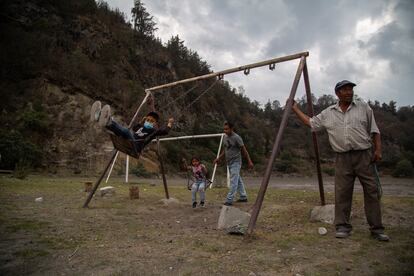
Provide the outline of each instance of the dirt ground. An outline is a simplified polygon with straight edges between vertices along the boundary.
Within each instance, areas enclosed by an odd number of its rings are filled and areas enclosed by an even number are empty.
[[[282,189],[302,190],[313,191],[319,191],[318,181],[316,176],[310,177],[284,176],[277,177],[273,177],[270,179],[268,187]],[[409,195],[414,196],[414,179],[408,178],[396,178],[389,176],[383,176],[381,179],[381,185],[385,194],[390,195]],[[323,184],[325,192],[334,192],[334,177],[327,176],[323,176]],[[242,177],[249,187],[260,187],[262,179],[261,177]],[[129,179],[133,182],[146,182],[159,185],[162,185],[162,179],[150,179],[138,178],[129,176]],[[170,177],[168,180],[168,185],[180,186],[183,185],[183,179],[179,177]],[[355,191],[362,192],[362,188],[357,178],[355,185]],[[124,181],[124,177],[117,176],[115,179],[120,182]],[[223,178],[221,178],[222,182]]]
[[[354,234],[347,240],[335,240],[333,225],[309,222],[309,211],[319,203],[316,181],[306,178],[288,177],[272,179],[253,235],[249,237],[229,235],[216,229],[219,213],[226,194],[227,188],[215,188],[207,191],[207,207],[192,209],[190,205],[191,196],[185,185],[185,180],[174,179],[170,181],[170,194],[181,203],[165,206],[159,201],[165,195],[158,179],[131,179],[139,185],[141,199],[129,200],[129,185],[122,183],[122,179],[114,179],[109,183],[116,188],[116,195],[109,197],[94,196],[88,209],[81,208],[87,194],[83,190],[84,182],[96,179],[33,176],[24,181],[0,175],[0,275],[229,275],[413,275],[414,263],[414,181],[389,178],[384,179],[383,215],[387,233],[392,239],[387,243],[380,243],[370,238],[363,210],[363,199],[358,186],[354,195],[353,214]],[[235,205],[248,212],[254,202],[260,179],[246,178],[250,202]],[[333,203],[332,178],[326,181],[326,195],[328,203]],[[328,229],[328,235],[320,236],[316,230],[322,226]],[[35,202],[36,197],[43,197],[43,202]]]

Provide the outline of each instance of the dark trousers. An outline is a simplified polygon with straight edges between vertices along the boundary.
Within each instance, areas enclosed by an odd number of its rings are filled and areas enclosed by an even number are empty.
[[[112,119],[111,118],[111,122],[105,127],[109,130],[112,131],[115,135],[131,141],[134,142],[136,152],[141,152],[143,147],[144,146],[142,141],[138,140],[138,138],[134,132],[118,123]]]
[[[337,153],[336,157],[335,178],[335,221],[336,229],[349,232],[353,229],[350,220],[353,192],[355,179],[357,176],[363,188],[365,213],[371,232],[378,233],[383,233],[384,229],[382,222],[381,206],[379,197],[379,193],[376,182],[372,162],[371,163],[372,154],[371,149],[366,150],[352,151],[341,153]]]
[[[115,135],[123,137],[125,139],[135,141],[133,132],[129,129],[125,127],[124,127],[115,121],[111,119],[111,122],[105,127],[109,130],[112,131]]]

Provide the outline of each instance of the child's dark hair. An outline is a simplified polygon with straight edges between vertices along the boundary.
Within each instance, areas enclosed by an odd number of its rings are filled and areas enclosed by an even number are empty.
[[[198,157],[194,156],[191,158],[191,163],[195,160],[201,162],[201,161]]]
[[[225,120],[224,125],[226,125],[231,129],[235,128],[234,127],[234,124],[232,122],[226,121]]]
[[[151,111],[153,112],[149,112],[146,116],[150,116],[154,118],[157,122],[159,121],[159,117],[158,113]]]

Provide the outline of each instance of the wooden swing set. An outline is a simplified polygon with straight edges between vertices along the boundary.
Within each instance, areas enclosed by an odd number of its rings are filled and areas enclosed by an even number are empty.
[[[194,100],[190,105],[210,90],[218,80],[223,80],[224,76],[230,74],[242,71],[245,75],[249,74],[251,69],[268,66],[269,70],[273,71],[278,63],[299,59],[299,63],[285,108],[280,125],[277,131],[270,158],[269,158],[257,197],[252,209],[251,218],[248,225],[247,234],[252,234],[260,211],[269,182],[275,160],[279,153],[283,135],[287,124],[302,73],[303,76],[308,108],[308,115],[312,117],[314,114],[312,102],[312,98],[306,59],[309,55],[309,52],[301,52],[295,54],[284,56],[221,71],[181,80],[149,88],[145,90],[146,94],[142,102],[136,111],[128,127],[131,128],[137,118],[140,111],[153,93],[163,89],[172,87],[201,80],[215,79],[215,82],[205,91]],[[136,158],[140,158],[133,143],[121,138],[110,136],[115,148],[106,166],[90,192],[83,206],[85,208],[87,207],[102,180],[110,168],[120,151]],[[315,155],[320,198],[321,205],[325,205],[324,189],[323,184],[320,162],[318,141],[316,134],[312,131],[312,137]],[[162,158],[159,154],[160,140],[162,139],[157,138],[157,151],[163,178],[166,197],[169,198],[167,185]]]
[[[211,134],[191,135],[175,137],[159,138],[159,142],[177,141],[181,140],[196,139],[217,138],[221,138],[219,143],[216,159],[220,154],[223,142],[224,133],[218,133],[216,134]],[[214,164],[213,171],[210,178],[206,181],[210,183],[207,188],[212,188],[214,183],[218,164]],[[129,167],[129,158],[131,155],[126,154],[125,175],[125,183],[128,183]],[[105,181],[107,183],[112,173],[114,165],[118,157],[116,156],[110,168]],[[117,155],[118,155],[120,151],[124,153],[128,151],[123,151],[121,147],[114,146],[118,151]],[[119,144],[124,142],[121,140],[125,140],[125,143],[131,143],[131,142],[121,138],[118,138]],[[229,173],[227,169],[227,178],[229,183]],[[152,142],[157,142],[157,140],[153,140]],[[161,172],[164,174],[164,171]],[[192,177],[187,177],[190,178]]]

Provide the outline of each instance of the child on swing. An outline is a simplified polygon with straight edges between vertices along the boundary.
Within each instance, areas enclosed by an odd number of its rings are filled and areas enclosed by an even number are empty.
[[[174,119],[170,118],[167,125],[163,127],[159,127],[158,123],[159,119],[159,115],[155,112],[150,112],[142,119],[141,123],[136,124],[130,129],[122,126],[113,119],[111,115],[111,109],[109,105],[106,105],[101,108],[102,105],[100,101],[96,101],[92,104],[90,121],[96,122],[102,127],[104,127],[116,135],[128,140],[133,141],[137,152],[140,153],[144,148],[147,145],[158,136],[163,136],[168,134],[173,125]]]
[[[191,166],[189,166],[189,169],[191,169],[195,180],[194,181],[191,188],[192,196],[192,207],[195,208],[197,207],[196,195],[198,191],[200,194],[200,206],[203,207],[205,206],[205,192],[207,180],[207,170],[204,164],[201,163],[199,158],[195,157],[194,156],[191,160]]]

